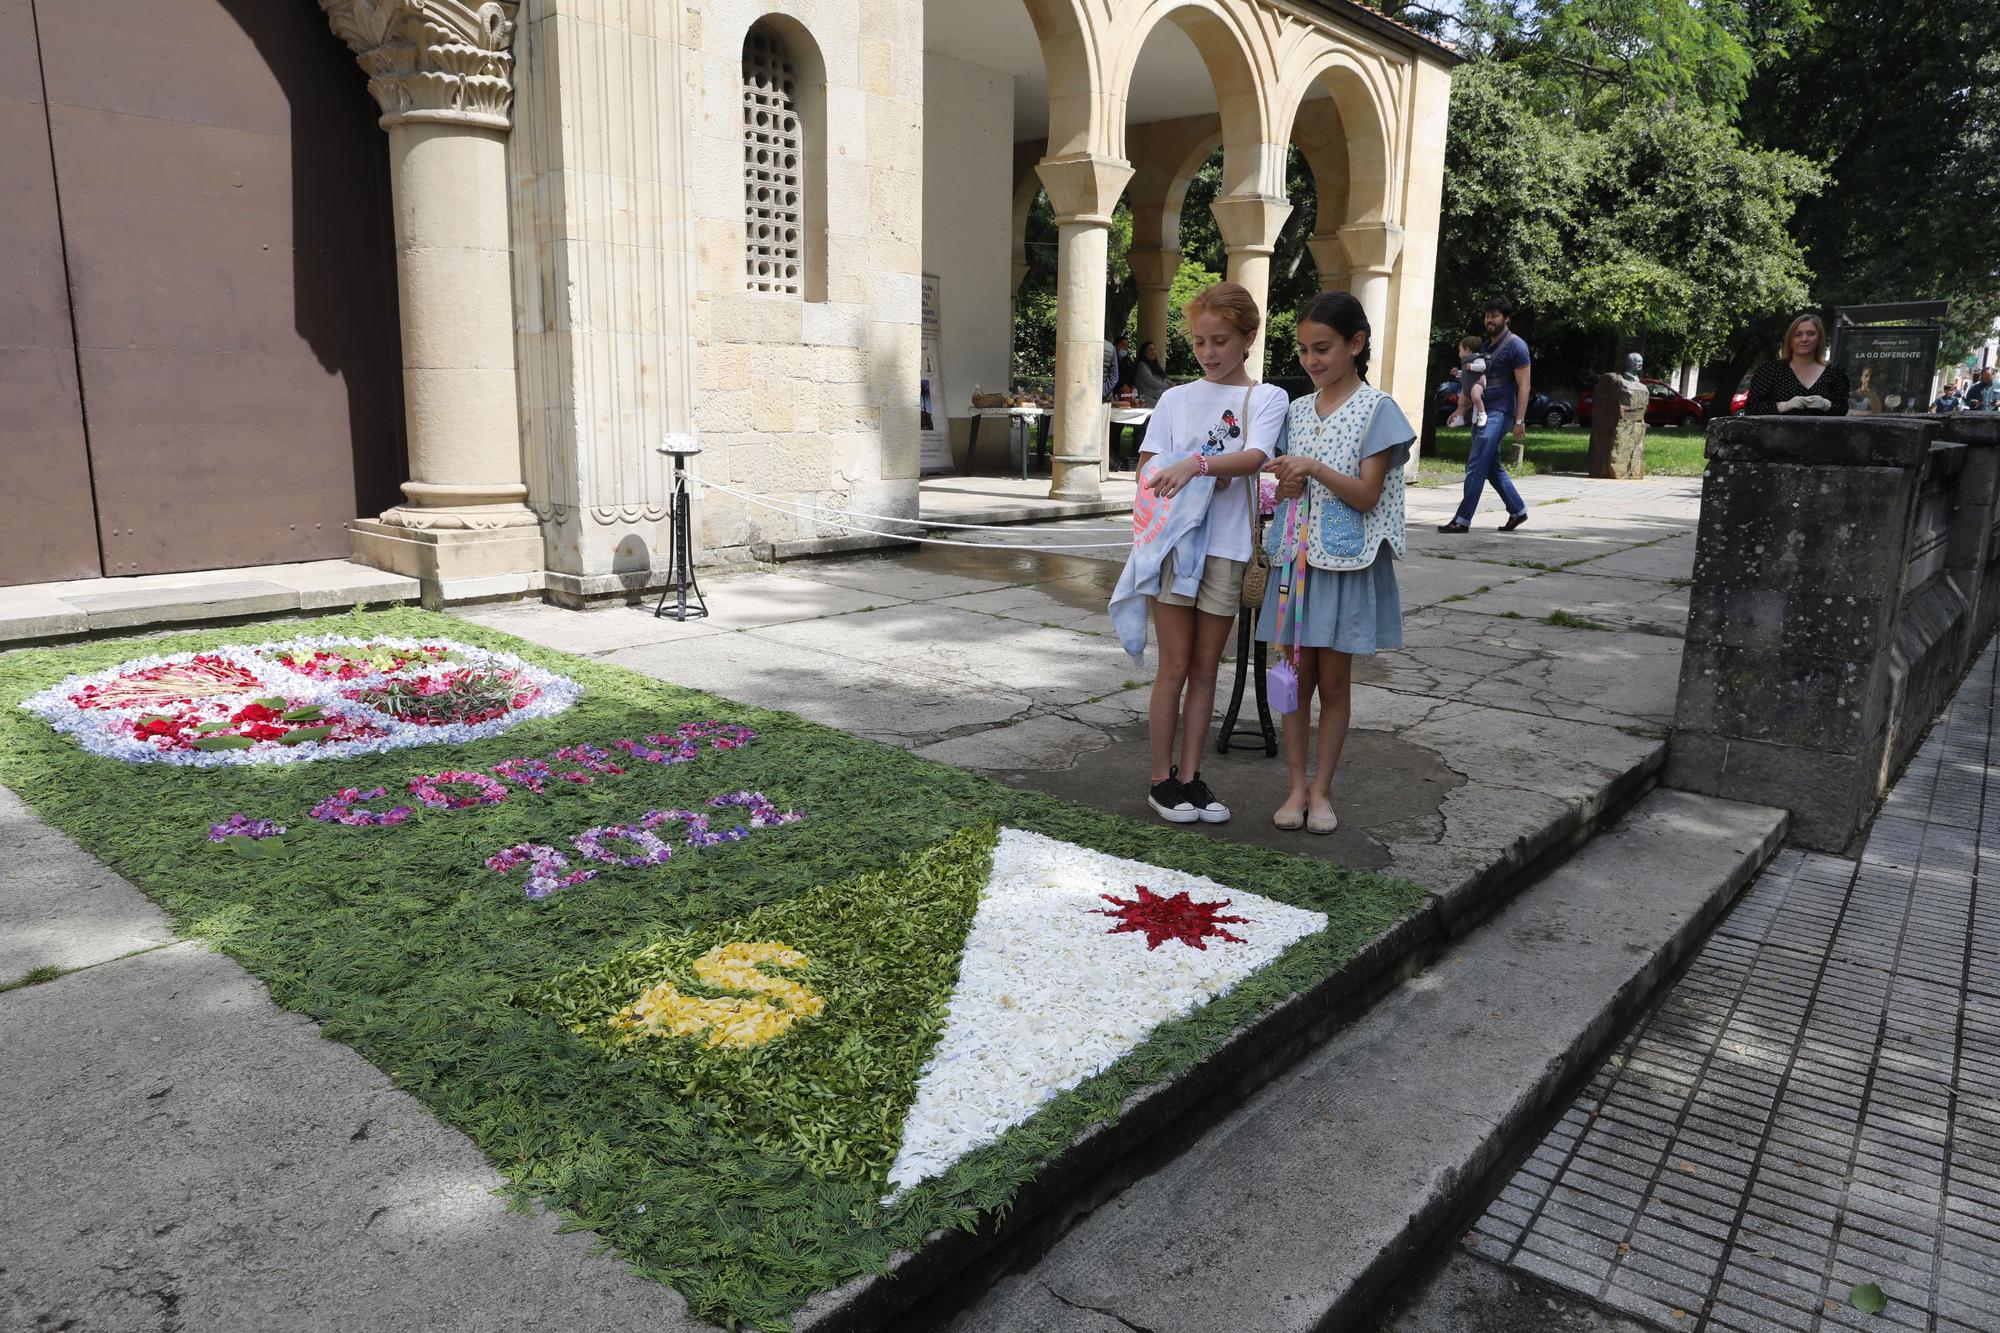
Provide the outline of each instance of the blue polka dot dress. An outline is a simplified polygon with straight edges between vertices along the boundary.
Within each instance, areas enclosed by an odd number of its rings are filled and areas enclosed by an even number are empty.
[[[1305,601],[1302,624],[1294,608],[1284,635],[1284,643],[1364,655],[1403,647],[1402,607],[1393,564],[1404,543],[1404,469],[1415,434],[1403,413],[1388,396],[1366,384],[1330,413],[1321,416],[1311,394],[1293,403],[1280,453],[1304,454],[1347,475],[1358,475],[1361,459],[1389,452],[1389,469],[1380,500],[1370,514],[1360,514],[1317,483],[1308,484],[1306,525],[1314,560],[1297,560],[1293,573],[1302,575]],[[1291,525],[1288,503],[1280,503],[1275,517],[1267,523],[1266,544],[1273,564],[1271,582],[1259,617],[1257,638],[1275,642]],[[1357,567],[1321,568],[1319,561]]]

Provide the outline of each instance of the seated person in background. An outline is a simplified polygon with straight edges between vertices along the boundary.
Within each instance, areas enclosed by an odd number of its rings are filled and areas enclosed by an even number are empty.
[[[1950,414],[1958,412],[1961,406],[1960,387],[1955,383],[1946,386],[1932,406],[1932,412],[1938,414]]]
[[[1487,418],[1484,403],[1487,365],[1483,352],[1483,344],[1478,337],[1468,336],[1460,341],[1461,362],[1456,374],[1460,387],[1458,404],[1446,426],[1453,427],[1464,425],[1469,418],[1474,429],[1485,425]]]
[[[1131,381],[1140,402],[1149,407],[1157,404],[1161,395],[1173,385],[1160,360],[1157,342],[1148,341],[1142,345],[1139,357],[1132,367]]]

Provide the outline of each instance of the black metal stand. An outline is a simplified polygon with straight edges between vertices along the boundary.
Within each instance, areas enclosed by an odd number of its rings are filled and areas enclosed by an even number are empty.
[[[669,596],[674,597],[675,607],[670,617],[679,621],[706,617],[709,612],[698,584],[693,565],[689,481],[686,466],[687,459],[701,452],[699,447],[662,447],[661,452],[669,454],[674,460],[669,577],[655,610],[655,619],[668,614],[666,609]],[[691,608],[689,600],[690,591],[695,602]]]
[[[1253,639],[1254,622],[1258,615],[1257,609],[1243,608],[1237,618],[1238,638],[1232,695],[1217,742],[1219,753],[1228,754],[1233,740],[1263,741],[1266,757],[1275,757],[1279,752],[1278,738],[1268,705],[1266,687],[1267,645],[1262,641]],[[1253,668],[1254,657],[1254,690],[1261,730],[1238,728],[1237,723],[1244,695],[1246,670]]]

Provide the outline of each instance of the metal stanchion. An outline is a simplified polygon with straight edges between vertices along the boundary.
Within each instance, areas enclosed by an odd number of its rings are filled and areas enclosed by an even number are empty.
[[[709,613],[694,571],[690,503],[690,480],[687,470],[687,459],[703,452],[689,439],[687,443],[663,445],[659,451],[673,458],[673,494],[671,516],[671,549],[668,579],[655,610],[655,618],[670,614],[677,622],[706,617]],[[675,609],[669,614],[666,609],[669,596],[675,600]],[[695,599],[690,607],[689,593]]]
[[[1238,615],[1238,639],[1232,695],[1217,742],[1219,753],[1228,754],[1233,740],[1263,741],[1267,758],[1276,756],[1279,748],[1277,735],[1268,706],[1266,684],[1267,646],[1262,640],[1255,641],[1253,658],[1253,623],[1258,613],[1255,609],[1243,608]],[[1236,727],[1243,699],[1246,672],[1254,667],[1254,695],[1262,730]]]

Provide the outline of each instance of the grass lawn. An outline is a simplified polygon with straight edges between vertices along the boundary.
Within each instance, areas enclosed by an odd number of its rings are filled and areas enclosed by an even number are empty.
[[[1532,429],[1526,434],[1523,466],[1509,469],[1514,475],[1533,475],[1541,473],[1586,474],[1589,439],[1588,427],[1572,426],[1554,430]],[[1705,469],[1704,432],[1666,428],[1649,428],[1644,445],[1645,468],[1649,475],[1699,477]],[[1470,445],[1470,431],[1439,429],[1434,450],[1419,457],[1419,474],[1462,474]],[[1503,448],[1503,459],[1511,447],[1511,439]]]
[[[0,655],[0,782],[167,909],[180,933],[225,951],[266,983],[276,1003],[310,1016],[479,1145],[521,1198],[538,1199],[607,1239],[638,1272],[678,1288],[698,1316],[776,1329],[811,1295],[872,1272],[937,1228],[971,1228],[1007,1208],[1021,1186],[1088,1127],[1111,1120],[1133,1092],[1184,1071],[1278,1001],[1325,978],[1427,898],[1415,885],[1072,806],[783,714],[736,705],[413,608]],[[1210,1002],[1152,1029],[1130,1052],[892,1201],[885,1183],[912,1087],[936,1037],[1001,825],[1217,882],[1328,918]],[[583,687],[573,707],[482,740],[311,762],[199,768],[95,756],[16,704],[62,680],[140,657],[294,638],[306,634],[446,640],[512,653]],[[512,779],[503,800],[464,808],[428,808],[409,795],[413,778],[556,754],[559,747],[589,747],[626,768],[585,783]],[[615,745],[709,719],[756,729],[754,741],[671,764]],[[415,811],[394,827],[349,827],[312,818],[312,806],[342,789],[380,787]],[[596,877],[538,899],[523,892],[530,865],[496,866],[524,843],[559,849]],[[746,817],[713,801],[752,790],[804,820],[700,843],[686,811],[709,811],[719,834]],[[209,827],[239,812],[289,828],[270,845],[210,842]],[[628,830],[654,812],[672,858],[632,856],[660,846]],[[1036,979],[1026,973],[1006,1005],[1036,1006]],[[590,837],[620,858],[586,859]]]

